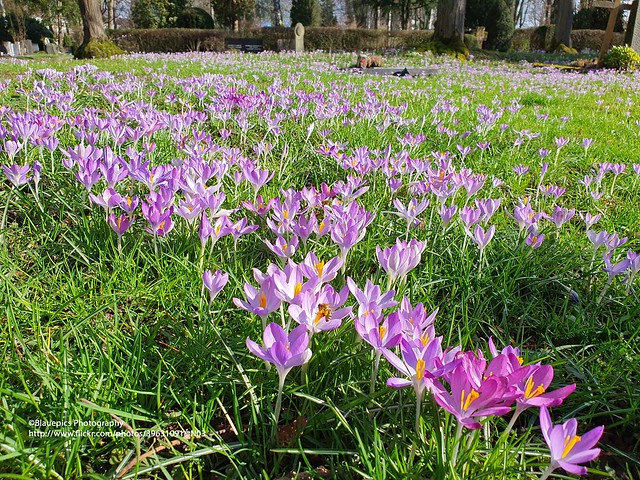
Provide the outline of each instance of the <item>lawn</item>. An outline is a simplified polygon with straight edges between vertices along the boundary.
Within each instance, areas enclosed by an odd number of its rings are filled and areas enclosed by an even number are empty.
[[[194,54],[140,55],[83,63],[62,59],[0,59],[0,263],[2,283],[0,290],[0,478],[247,478],[455,478],[560,478],[584,464],[590,478],[640,478],[640,300],[640,75],[607,71],[581,73],[479,60],[463,62],[414,53],[386,60],[392,66],[434,67],[437,73],[426,77],[378,77],[350,69],[354,55],[326,54]],[[602,424],[601,454],[579,452],[595,446]]]

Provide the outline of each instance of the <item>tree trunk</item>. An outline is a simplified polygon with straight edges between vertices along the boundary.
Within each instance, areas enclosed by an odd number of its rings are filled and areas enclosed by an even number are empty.
[[[554,48],[562,44],[568,47],[571,47],[571,35],[573,15],[573,0],[558,0],[555,23],[554,40]]]
[[[457,43],[462,44],[464,41],[464,25],[466,0],[439,0],[437,7],[437,15],[435,25],[435,32],[434,37],[446,44]]]
[[[97,0],[78,0],[81,15],[83,24],[83,34],[84,32],[83,44],[87,44],[92,40],[106,40],[107,38],[104,27],[101,11]]]

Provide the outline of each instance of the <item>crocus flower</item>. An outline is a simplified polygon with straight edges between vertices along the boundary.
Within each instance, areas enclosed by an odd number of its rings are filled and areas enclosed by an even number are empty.
[[[289,305],[288,311],[292,318],[298,323],[305,326],[311,334],[323,331],[334,330],[340,326],[344,317],[350,314],[352,307],[342,308],[337,308],[345,303],[348,296],[348,291],[345,286],[342,295],[337,295],[331,286],[327,285],[318,295],[311,290],[307,290],[299,295],[298,303]]]
[[[477,381],[471,382],[472,378],[465,365],[461,364],[452,371],[448,373],[447,377],[451,390],[450,394],[439,382],[435,384],[435,400],[443,408],[455,416],[462,425],[470,429],[477,429],[482,426],[475,418],[491,416],[503,416],[512,409],[504,403],[513,400],[514,395],[509,392],[508,380],[504,377],[490,376],[482,380],[478,386]]]
[[[292,368],[296,366],[300,366],[308,362],[312,356],[312,352],[309,348],[309,335],[305,326],[301,325],[297,327],[288,334],[284,330],[281,326],[275,323],[271,323],[264,330],[262,347],[247,337],[246,341],[246,345],[250,352],[267,362],[274,364],[279,376],[279,380],[278,397],[275,408],[275,424],[277,427],[281,405],[283,387],[287,375]]]
[[[287,241],[284,237],[278,236],[274,244],[273,244],[267,240],[264,241],[268,248],[280,258],[285,259],[292,257],[298,247],[299,241],[297,236],[293,235],[290,240]]]
[[[22,166],[14,164],[10,166],[3,165],[2,167],[6,176],[11,183],[16,187],[26,184],[32,178],[27,176],[31,167],[27,164]]]
[[[131,218],[124,214],[116,216],[113,212],[108,217],[108,223],[115,233],[120,237],[126,232],[133,222],[132,222]]]
[[[335,257],[327,262],[319,260],[314,252],[309,252],[303,261],[299,266],[304,276],[310,279],[316,279],[321,283],[329,282],[334,279],[344,262],[339,257]]]
[[[417,266],[421,259],[421,254],[425,247],[425,244],[414,239],[408,242],[397,239],[396,245],[383,250],[378,245],[376,248],[376,253],[378,261],[389,277],[388,287],[389,287],[399,280],[402,280],[411,270]]]
[[[219,270],[215,272],[215,273],[209,270],[205,270],[203,274],[203,284],[205,288],[209,291],[210,296],[209,305],[211,305],[216,297],[223,288],[227,284],[229,277],[228,273]]]
[[[401,200],[395,199],[393,203],[398,212],[390,212],[398,215],[406,221],[409,227],[417,225],[419,222],[416,218],[428,207],[429,203],[426,199],[418,203],[418,201],[416,198],[412,198],[406,208],[404,206],[400,201]]]
[[[473,234],[467,229],[466,231],[468,235],[472,238],[480,250],[483,251],[484,249],[492,239],[495,233],[495,225],[491,225],[486,231],[479,225],[476,225]]]
[[[458,208],[456,204],[446,207],[443,203],[438,211],[438,213],[442,219],[443,227],[445,231],[448,226],[457,212]]]
[[[384,350],[383,354],[389,363],[409,379],[392,377],[387,381],[387,385],[394,388],[403,388],[412,385],[418,399],[422,399],[425,391],[433,391],[435,387],[434,380],[455,367],[460,362],[443,363],[445,359],[441,345],[442,337],[430,339],[426,346],[419,342],[413,342],[403,338],[400,343],[402,356],[402,360],[390,350]]]
[[[550,449],[551,457],[550,465],[542,476],[541,480],[547,478],[553,471],[559,467],[570,473],[581,475],[587,473],[587,469],[579,464],[591,461],[599,456],[600,448],[594,448],[603,434],[604,426],[597,427],[579,437],[577,433],[577,421],[574,417],[561,425],[553,425],[547,408],[543,406],[540,410],[540,424],[544,438]]]
[[[576,384],[569,385],[553,391],[548,392],[547,390],[553,380],[554,372],[553,367],[549,365],[535,366],[530,374],[520,381],[517,387],[520,392],[522,392],[522,396],[517,398],[517,403],[516,414],[530,407],[553,407],[561,404],[565,398],[575,390]]]
[[[272,278],[266,278],[262,283],[258,289],[250,284],[245,283],[244,290],[246,301],[237,298],[233,298],[233,302],[237,307],[248,311],[261,317],[264,327],[266,324],[266,319],[268,314],[278,309],[283,301],[275,294],[275,286]]]
[[[358,313],[358,317],[364,317],[371,314],[375,317],[379,317],[383,309],[390,308],[398,304],[393,298],[396,292],[391,290],[381,294],[380,287],[367,280],[364,291],[360,290],[350,276],[347,280],[348,288],[359,304]]]

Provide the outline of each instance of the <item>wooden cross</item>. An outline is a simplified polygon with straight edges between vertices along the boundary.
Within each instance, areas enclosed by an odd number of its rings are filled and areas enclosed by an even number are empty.
[[[631,10],[632,6],[631,4],[624,4],[619,0],[595,0],[592,5],[593,7],[609,9],[610,13],[606,30],[598,57],[598,62],[600,62],[603,56],[608,50],[613,38],[615,24],[618,16],[621,10]]]

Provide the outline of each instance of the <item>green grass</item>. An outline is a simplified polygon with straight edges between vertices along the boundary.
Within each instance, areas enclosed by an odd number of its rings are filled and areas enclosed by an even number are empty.
[[[350,319],[336,331],[313,335],[313,356],[305,372],[294,368],[285,384],[280,442],[271,440],[277,385],[277,373],[247,351],[245,338],[261,339],[261,319],[235,307],[232,298],[243,298],[243,283],[254,283],[251,268],[265,269],[277,261],[262,240],[275,238],[260,217],[240,211],[261,229],[237,241],[225,236],[205,255],[204,268],[226,270],[231,280],[209,309],[202,292],[197,229],[176,218],[176,228],[156,245],[141,220],[123,237],[122,253],[100,207],[91,206],[85,190],[62,165],[63,155],[30,148],[18,156],[19,163],[41,160],[43,167],[38,203],[27,185],[15,190],[6,179],[0,186],[0,205],[8,205],[0,255],[2,281],[0,296],[0,478],[281,478],[293,472],[307,472],[315,479],[327,470],[332,478],[538,478],[549,462],[535,412],[525,412],[507,439],[498,439],[509,418],[492,419],[487,428],[467,435],[455,469],[449,459],[454,446],[455,420],[425,400],[418,433],[414,431],[415,396],[411,389],[395,390],[383,384],[399,373],[382,360],[373,396],[368,392],[373,358],[371,349],[357,337]],[[426,135],[425,143],[407,149],[413,159],[433,158],[432,152],[451,151],[455,167],[489,175],[477,198],[502,198],[502,207],[492,220],[499,229],[482,258],[458,221],[443,231],[436,197],[409,236],[427,242],[422,259],[399,294],[439,311],[435,328],[445,344],[485,350],[490,334],[498,346],[521,346],[525,363],[552,363],[556,372],[554,387],[577,382],[576,392],[552,412],[556,423],[577,416],[581,432],[604,423],[603,455],[590,465],[593,478],[639,478],[640,371],[638,279],[628,290],[617,277],[600,302],[606,279],[600,259],[591,265],[592,250],[578,216],[558,230],[547,222],[543,246],[532,251],[507,213],[524,197],[549,214],[555,204],[604,216],[595,228],[630,237],[623,249],[640,250],[639,182],[630,165],[640,163],[636,76],[610,74],[588,75],[530,70],[527,66],[480,62],[461,64],[425,57],[389,59],[390,64],[436,65],[440,73],[420,79],[374,78],[338,70],[353,60],[347,56],[322,54],[249,56],[235,54],[126,58],[92,62],[100,75],[79,73],[76,83],[32,73],[47,67],[66,72],[86,63],[37,58],[0,65],[6,87],[0,91],[0,104],[19,112],[34,111],[69,118],[95,108],[98,116],[123,116],[139,102],[177,116],[191,105],[209,116],[197,128],[212,136],[213,141],[255,159],[252,147],[265,138],[274,148],[257,163],[276,174],[260,193],[266,198],[278,197],[282,189],[334,183],[350,174],[316,150],[327,142],[318,132],[329,129],[332,142],[348,142],[346,154],[362,146],[399,153],[406,133]],[[369,191],[357,200],[376,216],[365,237],[349,254],[346,269],[332,284],[341,288],[349,275],[362,287],[367,278],[384,287],[387,278],[375,259],[376,245],[387,247],[406,234],[406,223],[391,214],[393,196],[380,169],[365,176]],[[191,79],[205,79],[210,96],[217,96],[216,81],[248,99],[272,88],[291,100],[277,135],[271,134],[257,112],[248,114],[253,127],[244,133],[233,120],[217,120],[194,94]],[[627,169],[613,185],[611,173],[602,180],[603,199],[594,201],[578,181],[603,161],[626,163]],[[178,141],[166,130],[153,133],[152,165],[183,157]],[[540,148],[548,148],[550,168],[543,183],[567,186],[567,193],[556,202],[537,193]],[[38,104],[35,80],[49,87],[74,92],[69,113],[63,113],[55,102]],[[227,196],[223,208],[233,208],[254,196],[251,187],[225,178],[222,188]],[[293,258],[300,262],[310,250],[327,259],[339,253],[328,237],[312,238]],[[314,106],[336,94],[353,109],[326,120]],[[495,127],[480,133],[476,131],[478,106],[504,110]],[[456,145],[475,145],[477,141],[491,141],[489,150],[460,159]],[[65,149],[79,143],[68,124],[54,133]],[[119,89],[109,89],[122,103],[118,106],[92,87],[112,81]],[[105,436],[36,437],[33,430],[47,433],[81,431]],[[119,148],[105,131],[98,142],[123,155],[130,142]],[[388,119],[383,103],[402,108],[384,131],[377,129]],[[456,113],[439,112],[437,125],[431,109],[445,103],[458,107]],[[518,164],[530,165],[533,172],[519,179],[511,169]],[[513,146],[523,129],[540,135]],[[75,422],[81,426],[36,426],[36,422]],[[405,186],[395,195],[405,204],[412,197]],[[556,155],[555,137],[572,139]],[[123,426],[96,427],[82,422],[117,422]],[[292,110],[306,105],[310,111],[293,119]],[[217,135],[220,127],[234,130],[228,140]],[[582,138],[595,138],[595,144],[585,153]],[[453,198],[460,207],[465,203],[464,189]],[[491,187],[493,175],[505,180],[503,186]],[[442,127],[459,131],[453,138],[441,132]],[[318,94],[314,101],[300,101],[304,94]],[[128,437],[130,428],[148,436]],[[184,102],[165,102],[171,93]],[[195,431],[190,438],[170,432]],[[10,164],[3,147],[0,163]],[[446,437],[439,440],[439,421]]]

